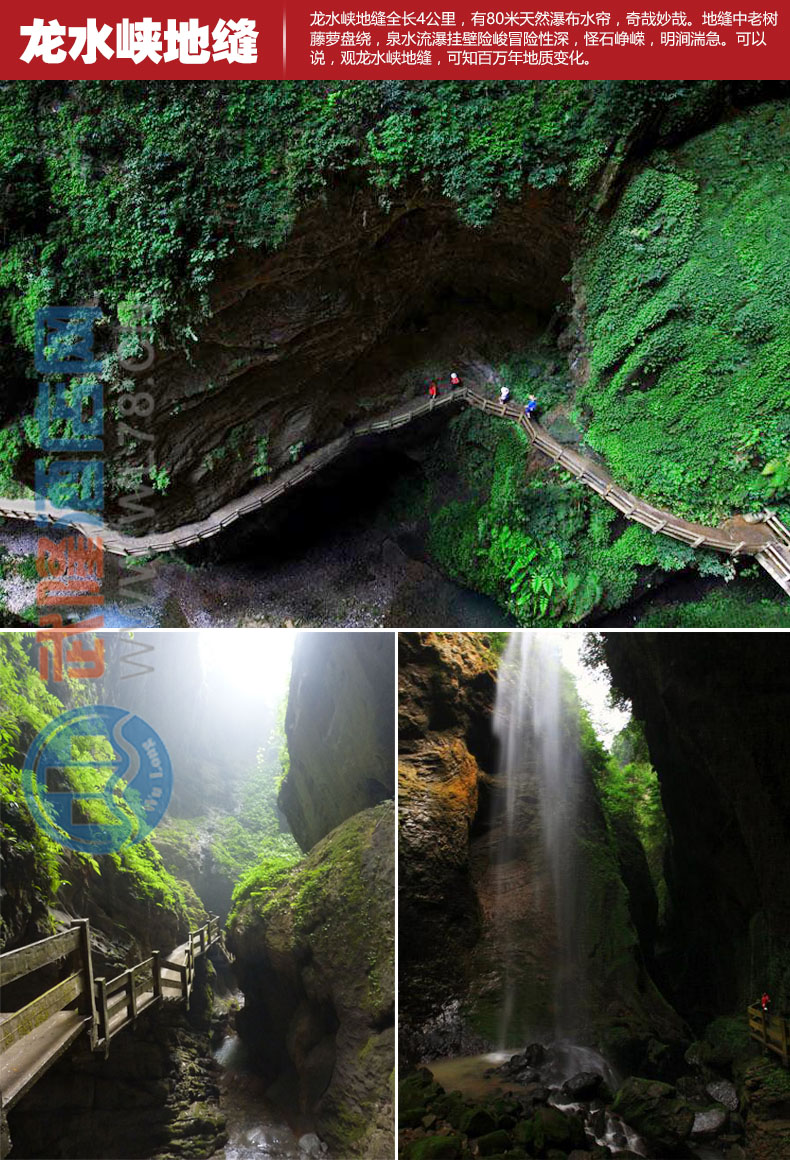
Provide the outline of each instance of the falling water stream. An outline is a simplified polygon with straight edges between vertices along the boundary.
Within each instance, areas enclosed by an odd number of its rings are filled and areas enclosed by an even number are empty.
[[[515,935],[516,927],[507,897],[514,863],[522,856],[537,802],[539,816],[540,872],[535,888],[535,902],[554,922],[553,1028],[555,1041],[570,1037],[578,1030],[580,973],[577,941],[579,893],[577,824],[581,773],[581,765],[576,717],[565,701],[567,688],[556,641],[550,632],[512,633],[499,671],[493,727],[499,743],[498,786],[505,791],[501,837],[495,848],[495,922],[505,965],[499,1044],[501,1049],[523,1045],[524,1026],[513,1018],[523,977]],[[550,898],[540,897],[541,886],[550,893]]]

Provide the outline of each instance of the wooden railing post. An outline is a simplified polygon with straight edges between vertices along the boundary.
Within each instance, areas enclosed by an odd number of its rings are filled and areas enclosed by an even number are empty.
[[[108,1058],[110,1034],[108,1013],[107,1008],[106,979],[102,977],[96,980],[96,984],[98,989],[98,1004],[101,1036],[104,1041],[104,1059]]]
[[[161,970],[160,953],[158,949],[151,952],[153,961],[152,965],[153,993],[156,998],[162,999],[162,983]]]
[[[126,979],[126,984],[129,994],[129,1012],[132,1020],[136,1020],[137,1016],[137,1004],[135,990],[133,968],[129,968],[125,973]]]
[[[79,1001],[79,1007],[82,1013],[90,1018],[89,1035],[92,1050],[96,1047],[97,1039],[97,1015],[95,999],[89,919],[84,918],[72,920],[72,926],[79,928],[80,939],[79,946],[81,965],[81,969],[84,975],[84,989]]]

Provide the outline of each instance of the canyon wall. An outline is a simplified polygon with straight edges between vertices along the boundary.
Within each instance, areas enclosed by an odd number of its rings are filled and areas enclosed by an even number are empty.
[[[790,681],[786,638],[782,633],[651,634],[605,636],[604,652],[616,686],[632,701],[635,715],[643,722],[651,759],[660,777],[662,798],[671,836],[665,868],[670,897],[669,925],[672,951],[664,960],[663,971],[675,1002],[699,1024],[755,1000],[767,986],[778,1004],[790,1003],[790,881],[786,872],[790,811],[787,771],[790,760],[790,734],[785,717]]]
[[[296,640],[285,727],[289,753],[289,769],[280,789],[279,803],[299,844],[305,851],[352,814],[394,796],[394,660],[392,639],[384,634],[366,633],[334,634],[329,648],[325,637],[318,633],[301,633]]]
[[[450,201],[417,193],[384,209],[371,189],[340,183],[299,215],[283,248],[266,254],[244,249],[221,267],[211,293],[212,317],[199,326],[198,340],[188,352],[159,350],[150,374],[160,421],[155,454],[157,463],[166,465],[171,483],[152,505],[157,528],[167,528],[200,518],[260,480],[254,471],[276,470],[343,433],[347,426],[424,391],[422,364],[442,353],[455,363],[459,347],[445,340],[459,302],[479,303],[481,310],[517,305],[524,314],[549,314],[566,295],[562,280],[570,265],[571,215],[563,194],[529,191],[519,205],[503,207],[487,227],[475,230],[461,223]]]

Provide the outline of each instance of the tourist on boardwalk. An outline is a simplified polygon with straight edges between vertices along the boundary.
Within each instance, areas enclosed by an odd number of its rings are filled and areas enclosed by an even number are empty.
[[[509,401],[510,393],[509,388],[504,385],[500,387],[499,398],[500,403],[506,403]]]
[[[768,993],[764,992],[761,999],[761,1008],[765,1021],[768,1022],[770,1011],[770,1005],[771,1001]]]
[[[462,381],[458,375],[455,371],[450,373],[450,382],[451,388],[455,388],[462,385]]]
[[[431,399],[435,399],[438,395],[438,386],[435,380],[431,380],[428,392]]]
[[[535,395],[529,395],[527,403],[524,408],[524,413],[528,419],[532,419],[536,418],[536,413],[538,405]]]

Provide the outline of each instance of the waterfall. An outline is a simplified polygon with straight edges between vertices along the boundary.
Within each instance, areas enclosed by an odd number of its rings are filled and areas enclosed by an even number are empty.
[[[499,743],[499,760],[495,788],[498,822],[492,847],[494,866],[493,919],[504,969],[499,1039],[501,1048],[516,1047],[528,1037],[552,1032],[556,1040],[573,1034],[579,1015],[580,976],[577,949],[579,927],[578,898],[579,877],[577,827],[581,773],[577,711],[559,657],[559,643],[551,630],[512,633],[499,669],[493,728]],[[524,929],[530,921],[542,932],[553,977],[541,984],[540,969],[526,959]],[[546,995],[541,1025],[535,1025],[535,1002],[525,1002],[525,993]]]

